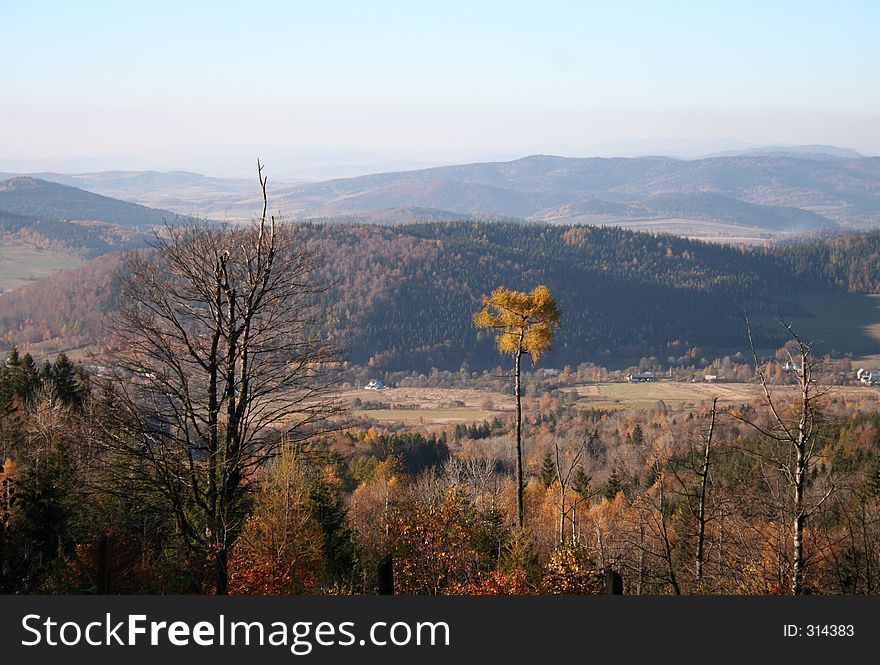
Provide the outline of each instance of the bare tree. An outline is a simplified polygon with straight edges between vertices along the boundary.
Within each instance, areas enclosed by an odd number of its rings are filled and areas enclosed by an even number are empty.
[[[563,471],[563,463],[565,454],[561,449],[559,439],[554,439],[555,467],[559,488],[560,511],[559,516],[559,542],[564,544],[566,519],[570,519],[572,523],[572,534],[574,539],[576,526],[573,513],[578,505],[577,499],[573,498],[571,504],[567,504],[567,492],[571,486],[572,476],[576,470],[580,468],[580,463],[584,452],[585,442],[578,441],[574,451],[574,455],[569,454],[566,467]]]
[[[637,497],[639,515],[639,541],[637,547],[640,553],[639,574],[641,586],[641,577],[645,574],[643,554],[646,554],[661,560],[665,569],[665,574],[657,574],[658,578],[669,584],[675,595],[680,595],[681,591],[676,572],[673,554],[673,535],[670,528],[668,516],[669,508],[665,474],[668,461],[663,459],[663,454],[658,450],[650,461],[650,467],[655,479],[651,487],[647,487]],[[659,551],[653,542],[645,542],[644,526],[650,527],[650,541],[658,541]],[[648,525],[644,525],[642,513],[647,517]]]
[[[833,483],[829,484],[822,495],[807,499],[808,474],[814,467],[821,450],[821,432],[822,420],[819,403],[828,391],[819,385],[817,373],[818,367],[812,349],[812,343],[803,340],[788,323],[782,322],[792,341],[791,366],[797,377],[796,396],[793,400],[781,400],[774,392],[758,357],[749,320],[746,315],[745,320],[755,369],[762,391],[762,400],[766,413],[766,419],[749,418],[735,411],[730,413],[734,418],[752,427],[770,442],[771,446],[767,452],[758,452],[759,457],[781,473],[791,494],[791,557],[789,574],[791,593],[796,595],[804,593],[804,573],[805,569],[804,540],[805,524],[810,515],[820,508],[834,490]],[[785,505],[780,505],[781,516],[786,514]]]
[[[699,431],[699,447],[696,451],[693,443],[689,443],[689,449],[682,466],[688,475],[683,478],[673,464],[671,471],[687,503],[689,511],[696,522],[696,541],[694,558],[696,583],[700,591],[704,589],[706,554],[707,528],[715,516],[709,506],[710,474],[714,450],[713,446],[716,430],[718,410],[718,396],[713,398],[708,415],[709,422],[706,428]],[[694,475],[698,481],[695,487],[689,478],[690,473]]]
[[[249,482],[256,470],[277,452],[283,436],[293,444],[314,434],[334,411],[329,371],[335,358],[334,349],[320,337],[322,284],[315,279],[321,257],[298,246],[296,229],[268,216],[267,181],[258,162],[263,211],[252,224],[244,227],[210,226],[193,221],[158,232],[152,250],[134,254],[121,275],[123,305],[114,320],[106,354],[112,376],[104,383],[113,416],[106,433],[110,447],[129,462],[119,480],[161,493],[184,541],[193,550],[215,558],[216,594],[228,592],[227,555],[241,528]]]
[[[717,415],[717,406],[718,398],[714,397],[712,404],[710,422],[707,430],[704,436],[703,459],[698,475],[700,482],[698,497],[698,504],[697,517],[698,525],[697,544],[695,558],[695,571],[698,584],[702,584],[703,576],[706,526],[708,521],[706,506],[712,447]]]

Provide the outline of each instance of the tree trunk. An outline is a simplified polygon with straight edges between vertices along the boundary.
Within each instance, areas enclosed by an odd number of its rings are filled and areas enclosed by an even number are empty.
[[[645,534],[644,519],[642,511],[638,510],[639,528],[639,543],[638,572],[636,592],[636,595],[642,595],[644,587],[645,575],[645,547],[644,538]]]
[[[106,534],[102,534],[99,538],[97,548],[96,591],[98,595],[107,595],[109,591],[108,564],[108,538]]]
[[[660,495],[659,498],[660,504],[659,508],[661,529],[661,534],[663,539],[664,551],[664,558],[666,562],[669,577],[669,581],[676,596],[681,594],[673,563],[671,543],[670,542],[665,511],[665,498],[663,473],[660,469],[658,478]]]
[[[804,552],[803,539],[805,517],[804,510],[805,461],[805,451],[803,446],[798,446],[797,450],[794,495],[794,509],[795,515],[793,525],[793,543],[794,555],[792,565],[792,593],[797,596],[803,593]]]
[[[566,512],[565,489],[565,485],[560,483],[560,510],[559,533],[559,542],[564,544],[565,538],[565,520]]]
[[[803,594],[804,554],[804,547],[803,540],[805,517],[806,519],[804,500],[806,477],[806,458],[808,433],[807,432],[807,420],[810,408],[808,366],[809,358],[802,352],[800,378],[801,382],[802,400],[795,449],[796,454],[795,467],[794,490],[793,552],[792,571],[792,594],[797,595]]]
[[[216,595],[228,595],[228,560],[226,547],[221,547],[217,552],[215,562],[216,584]]]
[[[701,482],[700,487],[698,514],[698,535],[696,553],[696,577],[698,585],[701,586],[703,579],[706,518],[706,499],[711,450],[717,412],[717,396],[713,401],[710,423],[705,442],[703,462],[700,473]]]
[[[521,385],[521,364],[523,331],[520,334],[520,340],[515,357],[515,383],[516,405],[516,460],[517,466],[516,471],[517,493],[517,523],[519,528],[523,528],[524,518],[524,492],[523,469],[522,440],[522,415],[521,398],[522,394]]]
[[[5,577],[4,573],[5,565],[5,526],[3,522],[3,515],[0,515],[0,594],[5,593]]]
[[[870,596],[873,592],[873,577],[871,564],[872,560],[872,555],[870,541],[867,530],[867,519],[865,502],[863,500],[860,504],[860,518],[863,544],[863,548],[866,554],[865,558],[866,578],[866,593]],[[2,563],[2,553],[0,553],[0,563]],[[3,525],[0,525],[1,530]]]

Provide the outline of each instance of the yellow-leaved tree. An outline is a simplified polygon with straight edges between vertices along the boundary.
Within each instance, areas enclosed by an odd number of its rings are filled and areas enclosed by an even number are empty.
[[[530,293],[512,290],[499,285],[490,295],[482,297],[483,309],[474,315],[475,327],[495,330],[497,347],[500,352],[513,355],[515,360],[514,366],[516,405],[517,516],[519,527],[523,526],[523,473],[521,429],[522,421],[521,396],[521,359],[523,354],[528,354],[534,363],[550,349],[555,328],[560,325],[561,315],[550,289],[543,285],[535,287]]]

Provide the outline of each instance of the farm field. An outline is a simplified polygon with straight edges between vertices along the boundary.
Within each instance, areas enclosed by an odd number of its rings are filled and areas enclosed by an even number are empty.
[[[353,418],[366,417],[379,422],[402,422],[408,424],[428,424],[467,423],[489,419],[514,411],[514,401],[512,397],[493,392],[473,389],[444,388],[388,388],[383,390],[371,390],[355,389],[343,391],[340,396],[341,401],[350,406]],[[357,398],[363,403],[378,403],[387,404],[389,408],[358,408],[354,405]]]
[[[670,409],[689,409],[709,402],[717,396],[721,405],[731,405],[751,402],[761,397],[760,385],[752,383],[682,383],[667,381],[660,381],[651,383],[607,383],[586,385],[563,389],[577,394],[580,398],[577,405],[583,408],[654,408],[662,401]],[[872,399],[880,404],[880,390],[859,386],[836,386],[831,389],[834,396],[847,399]],[[794,393],[795,386],[777,386],[772,388],[775,394]]]
[[[544,220],[556,224],[586,224],[600,226],[613,226],[631,230],[655,233],[669,233],[690,239],[746,246],[767,245],[773,241],[790,235],[783,232],[776,232],[764,229],[721,222],[680,218],[664,218],[628,219],[607,215],[589,214],[569,217],[553,218]]]
[[[579,398],[577,406],[588,408],[653,408],[661,401],[671,408],[686,408],[695,406],[712,399],[712,395],[723,395],[722,399],[733,401],[747,401],[758,394],[748,384],[695,384],[659,381],[647,383],[628,383],[620,382],[583,385],[562,389],[567,392],[574,392]]]
[[[379,391],[367,390],[347,390],[340,395],[342,402],[348,406],[354,419],[365,417],[380,423],[402,423],[406,425],[439,425],[478,422],[511,415],[514,409],[513,397],[485,390],[450,388],[392,388]],[[560,390],[577,395],[576,408],[629,409],[654,409],[661,402],[671,410],[685,410],[705,405],[717,396],[722,407],[752,402],[761,397],[760,385],[748,383],[682,383],[670,381],[659,381],[652,383],[639,383],[613,382],[565,387]],[[847,400],[874,401],[880,408],[880,390],[861,386],[835,386],[831,396]],[[357,398],[363,403],[385,403],[389,408],[358,408],[355,402]],[[779,395],[796,390],[793,386],[776,386],[772,390]],[[534,409],[526,400],[525,413]]]
[[[57,252],[19,245],[1,245],[0,250],[0,293],[23,286],[80,263],[79,259]]]

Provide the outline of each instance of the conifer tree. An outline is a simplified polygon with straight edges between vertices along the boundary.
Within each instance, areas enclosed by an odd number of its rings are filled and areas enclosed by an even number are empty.
[[[84,395],[83,387],[79,381],[77,369],[65,353],[60,353],[54,362],[48,367],[47,378],[55,396],[65,405],[74,406],[79,406],[82,402]]]
[[[584,500],[590,499],[591,495],[591,477],[586,473],[582,467],[578,467],[572,481],[572,489]]]
[[[616,468],[613,468],[603,490],[603,497],[612,502],[619,492],[623,491],[623,482]]]
[[[556,465],[550,452],[547,452],[543,460],[540,476],[545,487],[550,487],[557,478],[557,472]]]
[[[35,362],[30,353],[26,353],[21,359],[14,383],[15,392],[23,402],[29,402],[36,393],[40,383],[39,378],[39,371]]]
[[[627,438],[632,445],[637,446],[641,446],[644,442],[644,436],[643,431],[639,424],[636,424],[633,429],[629,434]]]

